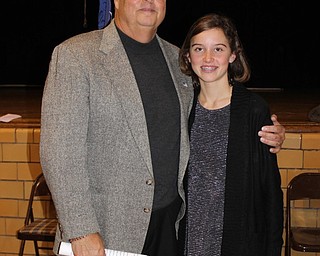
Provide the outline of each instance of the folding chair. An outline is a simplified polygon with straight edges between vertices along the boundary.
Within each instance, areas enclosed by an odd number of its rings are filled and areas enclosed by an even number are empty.
[[[319,203],[315,204],[315,199],[320,199],[320,173],[302,173],[293,178],[290,182],[287,188],[286,211],[286,223],[285,227],[286,231],[286,239],[285,256],[291,256],[291,249],[301,252],[320,252],[320,212]],[[300,223],[294,223],[294,219],[297,220],[296,216],[297,210],[299,213],[299,221],[295,221]],[[310,221],[310,214],[313,216],[318,216],[312,221]]]
[[[52,203],[51,195],[46,183],[45,179],[42,173],[41,173],[34,182],[32,187],[28,205],[27,212],[24,223],[24,226],[17,231],[17,236],[21,241],[19,253],[19,256],[22,256],[24,252],[25,242],[29,240],[34,242],[34,247],[36,255],[39,256],[39,249],[52,250],[52,248],[48,244],[43,242],[52,242],[54,241],[57,223],[57,218],[36,218],[33,210],[34,206],[33,203],[36,201],[45,202],[45,204]],[[42,245],[38,244],[38,241],[42,241]]]

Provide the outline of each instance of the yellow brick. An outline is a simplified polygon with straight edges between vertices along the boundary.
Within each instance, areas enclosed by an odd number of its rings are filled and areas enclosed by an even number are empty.
[[[24,224],[24,218],[7,218],[6,221],[6,234],[9,235],[16,235],[18,229],[20,229]]]
[[[292,225],[295,226],[296,226],[315,227],[317,224],[318,215],[317,217],[317,211],[313,209],[304,209],[298,208],[300,209],[294,209],[292,212]]]
[[[0,237],[0,251],[4,253],[15,253],[17,256],[18,250],[19,252],[20,241],[14,236],[7,236],[3,237]]]
[[[47,216],[49,218],[53,218],[57,217],[56,211],[54,205],[54,204],[52,201],[48,203],[49,206]]]
[[[31,255],[35,255],[35,251],[33,243],[31,241],[27,241],[25,247],[24,253],[27,254]],[[40,255],[54,255],[50,249],[50,251],[48,250],[39,250]],[[42,241],[38,242],[38,245],[41,246],[45,245],[46,246],[51,245],[52,248],[53,244],[54,243],[48,242],[40,242]]]
[[[293,206],[296,208],[310,208],[310,200],[306,200],[308,199],[304,200],[295,200]]]
[[[41,218],[46,217],[55,216],[55,211],[53,207],[48,199],[49,198],[44,198],[44,200],[40,201],[39,198],[35,198],[33,205],[34,215],[35,213],[35,218]],[[19,212],[18,216],[21,217],[25,217],[27,212],[28,204],[29,199],[27,200],[20,200],[19,203]]]
[[[28,182],[26,181],[24,182],[25,184],[24,188],[25,186],[24,196],[25,194],[24,199],[27,199],[27,201],[30,197],[32,187],[33,183],[34,182]]]
[[[310,200],[310,207],[313,208],[318,208],[320,211],[320,200],[318,199],[312,199],[314,200]],[[320,226],[320,223],[319,224]]]
[[[2,198],[15,199],[23,198],[23,182],[11,181],[0,181],[0,194]]]
[[[298,251],[292,250],[291,251],[291,256],[320,256],[320,254],[318,253],[314,253],[310,252],[306,253]],[[285,256],[285,254],[282,254],[282,256]]]
[[[281,180],[281,187],[283,188],[287,186],[287,170],[285,169],[280,169],[279,172],[280,170]]]
[[[40,129],[36,128],[34,130],[34,141],[32,142],[37,143],[39,144],[40,142]]]
[[[0,218],[0,235],[5,235],[6,231],[5,233],[5,218]]]
[[[30,158],[31,162],[40,162],[39,149],[39,144],[30,144]]]
[[[0,216],[13,217],[18,216],[18,200],[2,199],[0,199]]]
[[[26,216],[28,205],[28,200],[19,200],[18,205],[18,212],[17,216],[23,218]]]
[[[44,244],[48,247],[54,248],[53,247],[54,243],[52,242],[45,242]],[[46,254],[47,252],[47,254],[45,255],[54,256],[53,251],[51,250],[47,250]]]
[[[14,143],[15,141],[15,128],[0,128],[0,142],[9,143]]]
[[[305,133],[303,134],[302,135],[302,149],[320,149],[320,133]]]
[[[28,144],[3,144],[3,161],[12,161],[10,162],[17,161],[26,162],[30,161],[30,157],[29,146]]]
[[[302,168],[303,164],[303,151],[301,150],[284,150],[286,149],[282,150],[277,154],[278,164],[280,168]]]
[[[24,249],[24,253],[27,254],[35,255],[35,251],[34,246],[32,241],[26,241],[25,247]]]
[[[15,163],[1,163],[0,161],[0,180],[16,180],[17,178],[17,164]]]
[[[49,217],[51,213],[49,213],[49,203],[48,201],[44,201],[40,202],[41,201],[36,201],[32,204],[34,205],[33,211],[34,211],[35,218],[45,218]],[[28,201],[19,201],[19,217],[23,217],[23,219],[26,215],[28,206]]]
[[[35,218],[42,218],[47,217],[47,212],[48,206],[47,202],[45,202],[35,201],[34,204],[34,212]]]
[[[19,163],[17,164],[18,172],[18,179],[21,180],[29,180],[34,181],[36,178],[42,171],[40,163]]]
[[[304,168],[320,168],[320,150],[316,151],[304,151]]]
[[[33,129],[29,128],[17,128],[16,131],[16,142],[19,143],[32,143],[33,141]]]
[[[283,149],[300,149],[301,147],[301,134],[297,133],[286,133],[285,138],[286,136],[286,138],[282,146]]]

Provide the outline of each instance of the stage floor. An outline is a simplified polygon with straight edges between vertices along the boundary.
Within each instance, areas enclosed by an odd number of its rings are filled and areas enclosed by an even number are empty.
[[[278,119],[286,128],[286,132],[320,132],[320,123],[312,122],[308,120],[308,114],[310,110],[320,104],[320,91],[316,92],[290,91],[285,90],[261,91],[257,91],[253,89],[255,91],[267,100],[270,106],[271,113],[274,113],[278,115]],[[8,86],[0,86],[0,116],[10,113],[11,114],[17,114],[22,116],[22,118],[16,119],[8,123],[0,123],[0,127],[40,127],[40,122],[41,100],[43,91],[43,87],[23,86],[18,87]]]

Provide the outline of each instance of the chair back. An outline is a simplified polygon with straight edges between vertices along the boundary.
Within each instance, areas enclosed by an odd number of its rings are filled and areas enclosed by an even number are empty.
[[[318,173],[303,173],[293,178],[289,184],[287,190],[287,194],[290,196],[286,199],[288,200],[292,200],[313,199],[320,199],[320,174]]]
[[[320,252],[320,220],[313,223],[313,225],[307,220],[303,221],[308,224],[292,226],[293,217],[292,215],[296,204],[292,203],[296,200],[305,200],[308,202],[300,203],[299,207],[300,215],[300,221],[304,220],[303,219],[303,211],[309,212],[314,211],[312,212],[318,211],[320,215],[320,210],[316,206],[313,210],[311,200],[316,199],[320,199],[320,173],[303,173],[294,177],[289,183],[287,187],[286,212],[286,222],[285,226],[286,230],[286,239],[285,256],[291,256],[291,249],[302,252]]]
[[[28,204],[27,213],[25,220],[25,225],[29,224],[30,222],[34,221],[34,216],[33,207],[34,199],[36,199],[36,197],[40,197],[38,198],[43,200],[50,201],[51,201],[51,194],[49,189],[46,183],[43,173],[41,173],[36,179],[33,184],[30,195]]]
[[[39,249],[52,250],[52,244],[48,246],[48,242],[51,243],[54,241],[57,224],[58,222],[55,216],[48,218],[36,218],[34,211],[34,202],[36,201],[45,202],[44,206],[49,210],[49,204],[53,204],[50,191],[47,185],[44,177],[42,173],[36,178],[33,184],[31,190],[28,205],[27,211],[23,227],[18,230],[17,234],[17,238],[21,240],[19,256],[22,256],[24,252],[25,242],[28,241],[33,241],[34,245],[35,253],[38,256],[39,254]],[[38,241],[44,242],[47,244],[38,245]]]

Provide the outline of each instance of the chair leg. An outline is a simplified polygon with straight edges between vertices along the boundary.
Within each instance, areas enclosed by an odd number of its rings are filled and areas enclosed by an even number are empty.
[[[38,246],[37,241],[34,241],[34,245],[36,256],[37,256],[41,255],[39,254],[39,250]]]
[[[290,235],[291,235],[289,232],[287,239],[286,246],[285,251],[286,249],[285,253],[285,256],[291,256],[291,239]]]
[[[25,240],[21,240],[19,252],[19,256],[23,256],[24,248],[25,244]]]
[[[286,245],[285,250],[285,256],[291,256],[291,247],[288,245]]]
[[[285,254],[283,255],[288,256],[288,247],[289,249],[288,242],[288,238],[286,233],[285,247]]]

